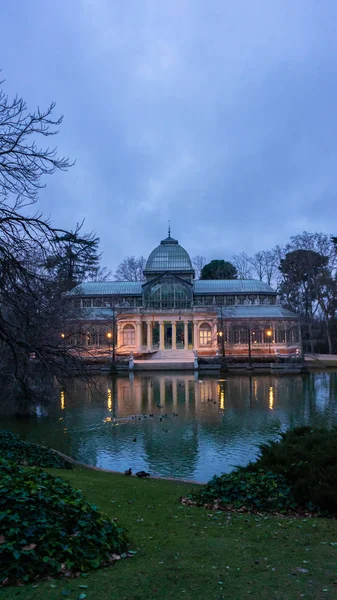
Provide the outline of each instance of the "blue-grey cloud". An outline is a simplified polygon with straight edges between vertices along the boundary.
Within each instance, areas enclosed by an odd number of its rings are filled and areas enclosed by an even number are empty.
[[[249,253],[285,242],[289,236],[306,229],[333,232],[337,216],[336,117],[337,84],[335,78],[337,5],[335,1],[293,0],[239,0],[235,2],[191,0],[111,2],[107,0],[60,1],[56,4],[15,0],[2,8],[1,65],[9,94],[20,93],[32,107],[54,100],[65,117],[58,139],[59,151],[78,160],[70,172],[55,175],[41,193],[40,206],[59,225],[70,227],[85,217],[87,229],[94,229],[100,237],[105,263],[113,269],[126,254],[147,254],[166,235],[167,221],[171,219],[172,233],[193,254],[230,259],[231,255],[244,249]]]

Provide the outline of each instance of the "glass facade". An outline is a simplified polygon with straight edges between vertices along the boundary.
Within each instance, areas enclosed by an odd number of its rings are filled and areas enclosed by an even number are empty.
[[[187,308],[191,306],[192,300],[192,292],[187,285],[179,282],[176,278],[170,277],[166,277],[160,281],[149,286],[146,290],[144,295],[145,307],[148,308],[160,309],[171,308]]]

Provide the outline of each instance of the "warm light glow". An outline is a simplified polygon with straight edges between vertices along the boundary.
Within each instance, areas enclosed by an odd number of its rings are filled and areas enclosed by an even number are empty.
[[[222,336],[223,334],[223,333],[221,330],[219,333],[219,336]]]
[[[267,330],[266,333],[268,337],[272,336],[272,331],[271,330]]]
[[[111,411],[112,409],[112,393],[110,388],[108,388],[108,410]]]
[[[225,409],[225,393],[223,387],[220,392],[220,409],[223,410]]]
[[[103,423],[111,422],[112,421],[111,417],[105,417],[107,418],[103,419]]]
[[[110,332],[109,332],[106,334],[109,339],[112,337],[112,333]]]
[[[64,410],[65,408],[65,395],[64,391],[61,391],[60,393],[60,397],[61,409]]]
[[[269,391],[269,409],[271,409],[272,410],[274,406],[274,393],[273,386],[270,386]]]
[[[65,338],[65,334],[63,333],[61,333],[61,338],[65,339],[63,338]]]
[[[257,400],[257,379],[254,379],[253,384],[254,395],[254,399]]]

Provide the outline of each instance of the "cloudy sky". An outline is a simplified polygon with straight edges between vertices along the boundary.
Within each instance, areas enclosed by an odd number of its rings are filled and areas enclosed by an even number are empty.
[[[56,225],[71,228],[85,217],[85,229],[98,232],[106,265],[113,270],[126,254],[147,255],[167,233],[167,223],[170,218],[172,233],[192,255],[231,259],[232,254],[244,250],[250,253],[287,241],[290,235],[304,231],[337,232],[337,0],[113,0],[12,0],[1,5],[0,63],[7,93],[22,95],[32,109],[56,100],[58,113],[66,115],[57,142],[61,154],[77,159],[71,171],[50,177],[40,196],[40,206]]]

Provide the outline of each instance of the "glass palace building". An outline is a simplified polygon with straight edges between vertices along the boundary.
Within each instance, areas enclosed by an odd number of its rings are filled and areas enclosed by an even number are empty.
[[[256,280],[196,280],[190,256],[184,248],[169,235],[150,254],[144,270],[144,281],[135,282],[123,281],[86,282],[70,291],[70,301],[81,317],[83,342],[93,350],[109,346],[114,335],[117,354],[150,355],[154,357],[179,356],[178,351],[196,351],[201,355],[215,355],[222,352],[233,355],[246,353],[249,345],[253,354],[263,353],[286,355],[300,353],[300,337],[298,321],[294,314],[278,305],[276,292],[266,283]]]

